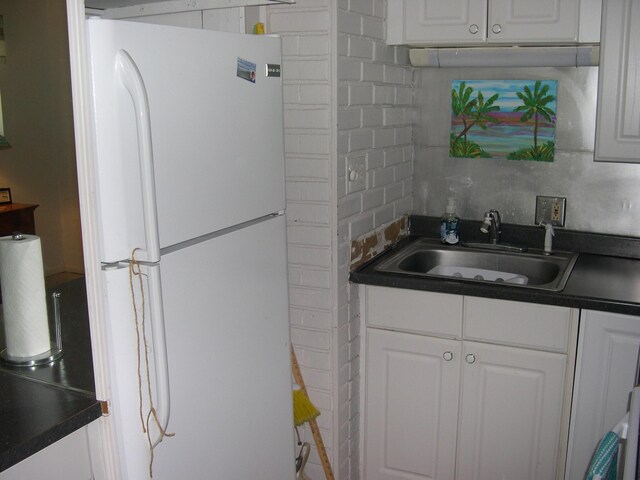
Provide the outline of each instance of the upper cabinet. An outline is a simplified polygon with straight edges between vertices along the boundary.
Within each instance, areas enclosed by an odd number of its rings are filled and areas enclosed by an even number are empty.
[[[407,0],[402,3],[404,12],[399,12],[393,9],[393,14],[400,13],[404,28],[404,43],[410,44],[439,43],[455,44],[464,43],[472,44],[483,43],[487,41],[487,6],[486,1],[464,0],[439,1],[435,0]],[[389,3],[389,23],[393,22],[392,7]]]
[[[609,0],[604,2],[603,13],[601,51],[599,75],[595,154],[595,160],[618,162],[640,162],[640,86],[640,49],[640,2],[633,0]]]
[[[522,45],[537,44],[560,44],[597,43],[599,39],[600,0],[541,0],[533,2],[529,0],[388,0],[387,31],[387,43],[420,46],[477,46],[485,44]]]

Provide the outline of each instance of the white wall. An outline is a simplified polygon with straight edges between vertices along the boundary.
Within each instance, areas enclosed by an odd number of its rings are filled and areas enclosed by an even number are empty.
[[[333,266],[335,235],[335,181],[332,174],[334,153],[335,131],[332,120],[334,66],[332,60],[332,16],[329,0],[300,0],[294,5],[268,8],[267,23],[268,31],[282,35],[285,138],[285,165],[287,206],[291,336],[311,400],[321,413],[317,420],[329,455],[335,465],[336,454],[335,435],[335,373],[334,318],[336,290]],[[315,449],[305,470],[310,478],[323,478],[323,472]],[[314,444],[306,423],[301,430],[305,440]]]
[[[42,237],[43,254],[46,274],[64,271],[83,271],[83,266],[74,146],[65,3],[57,0],[0,0],[0,14],[4,15],[5,38],[7,54],[5,63],[0,65],[0,77],[5,135],[12,148],[0,150],[0,186],[10,186],[14,202],[40,204],[35,212],[36,232]]]
[[[384,42],[386,1],[382,0],[298,0],[297,5],[269,7],[267,25],[271,32],[281,34],[283,41],[283,73],[285,108],[285,151],[286,157],[291,331],[292,338],[312,402],[323,412],[318,420],[337,479],[359,479],[359,318],[357,288],[348,284],[351,241],[387,224],[412,209],[412,132],[413,78],[406,50],[386,46]],[[363,168],[364,185],[352,189],[347,182],[347,160],[356,160]],[[314,451],[307,469],[311,478],[324,478],[318,456]],[[305,440],[312,441],[310,431],[304,431]]]
[[[412,209],[412,176],[413,158],[412,135],[413,103],[413,72],[408,63],[408,53],[405,48],[389,47],[385,45],[385,0],[350,0],[337,2],[337,83],[337,127],[338,133],[337,152],[338,200],[337,331],[335,350],[337,355],[337,394],[339,455],[337,465],[340,480],[360,478],[359,466],[360,338],[360,316],[358,294],[358,286],[348,283],[352,241],[385,226]],[[360,184],[349,181],[349,165],[365,167],[359,175],[365,179]]]

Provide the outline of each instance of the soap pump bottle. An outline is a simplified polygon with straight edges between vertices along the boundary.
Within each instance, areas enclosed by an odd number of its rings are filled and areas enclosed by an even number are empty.
[[[460,239],[460,219],[457,215],[456,210],[456,201],[454,197],[449,197],[447,205],[445,210],[445,214],[441,217],[441,225],[440,232],[441,242],[447,244],[457,244]]]

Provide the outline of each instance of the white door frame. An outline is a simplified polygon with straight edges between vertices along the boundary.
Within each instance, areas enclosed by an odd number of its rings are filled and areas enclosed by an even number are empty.
[[[102,289],[100,271],[96,200],[95,193],[95,168],[92,161],[95,146],[90,111],[89,71],[85,25],[85,9],[84,0],[67,0],[67,12],[73,111],[81,225],[87,293],[95,385],[97,399],[110,403],[110,394],[106,342],[102,302]],[[101,419],[89,425],[89,444],[94,475],[95,480],[116,480],[120,478],[120,472],[113,426],[108,415],[104,415]]]

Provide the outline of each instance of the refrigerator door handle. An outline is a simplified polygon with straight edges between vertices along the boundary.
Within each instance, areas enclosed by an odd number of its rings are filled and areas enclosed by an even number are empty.
[[[151,262],[157,262],[160,258],[160,251],[156,202],[154,167],[153,162],[153,153],[149,105],[146,88],[141,74],[136,64],[127,51],[121,49],[116,55],[116,71],[122,83],[129,93],[134,105],[136,121],[141,183],[143,215],[145,234],[146,249],[140,249],[140,260]]]
[[[163,439],[167,430],[170,413],[170,387],[167,350],[162,293],[160,267],[156,266],[148,269],[149,295],[149,299],[151,322],[153,334],[153,354],[155,370],[156,390],[156,401],[155,408],[160,429],[151,440],[154,447]]]

